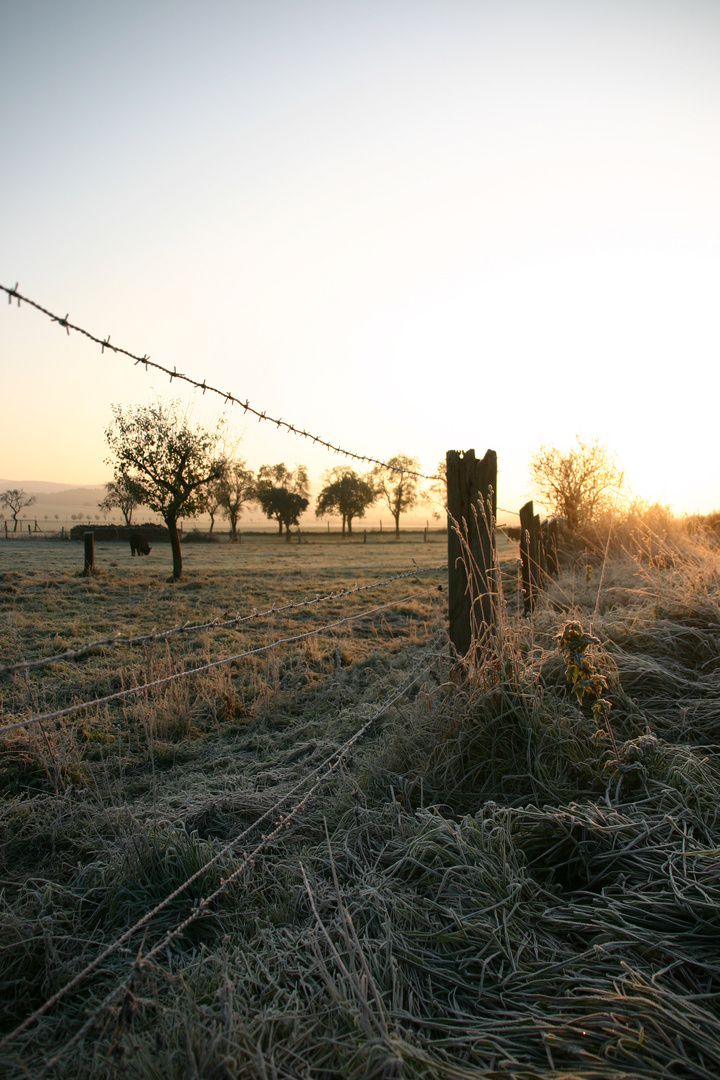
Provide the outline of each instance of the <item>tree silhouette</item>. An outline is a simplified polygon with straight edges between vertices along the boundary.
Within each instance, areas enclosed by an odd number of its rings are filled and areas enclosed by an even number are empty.
[[[576,436],[576,446],[564,453],[553,446],[542,445],[532,458],[529,465],[531,480],[540,500],[553,512],[565,518],[571,529],[577,530],[617,504],[624,481],[624,474],[607,447],[597,439],[586,443]]]
[[[347,528],[348,535],[352,535],[352,520],[356,517],[363,518],[366,509],[376,500],[376,492],[370,478],[362,477],[348,466],[340,466],[327,471],[323,477],[325,484],[318,497],[315,513],[318,518],[328,514],[336,514],[342,516],[342,534],[344,537]]]
[[[180,401],[132,407],[124,412],[121,405],[112,406],[113,419],[105,434],[112,455],[106,462],[114,466],[116,483],[123,476],[129,477],[142,493],[139,501],[162,516],[168,528],[173,556],[173,580],[179,579],[182,572],[182,555],[177,523],[181,517],[193,517],[202,511],[205,488],[223,475],[225,462],[219,451],[222,428],[221,421],[211,431],[199,425],[191,425],[187,413],[182,413]]]
[[[230,523],[230,543],[238,543],[237,523],[245,503],[253,501],[255,496],[254,473],[246,467],[246,462],[242,459],[227,462],[223,474],[213,487],[223,513]]]
[[[395,538],[399,539],[399,521],[402,513],[414,507],[423,498],[418,486],[418,478],[411,474],[421,472],[418,458],[400,454],[389,459],[387,466],[377,466],[371,471],[377,495],[385,501],[395,521]]]
[[[6,506],[10,511],[14,520],[14,527],[13,532],[17,532],[18,522],[18,515],[21,509],[31,506],[36,502],[36,496],[28,496],[23,489],[8,489],[0,494],[0,505]]]
[[[288,469],[283,462],[275,465],[264,464],[260,467],[255,484],[255,496],[267,518],[277,520],[280,536],[285,528],[288,541],[290,537],[290,526],[299,524],[299,518],[309,504],[309,479],[306,466],[298,464],[293,471]]]
[[[142,488],[128,477],[120,474],[116,480],[106,483],[106,495],[98,505],[101,510],[110,511],[118,507],[123,515],[126,526],[131,525],[133,511],[136,505],[140,503],[142,498]]]

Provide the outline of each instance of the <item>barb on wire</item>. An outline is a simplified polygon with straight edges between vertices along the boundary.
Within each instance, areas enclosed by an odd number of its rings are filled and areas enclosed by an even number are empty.
[[[254,861],[261,850],[280,834],[306,805],[322,782],[335,771],[351,749],[392,705],[406,694],[428,669],[428,663],[446,633],[444,629],[437,634],[404,680],[352,736],[287,791],[251,825],[236,836],[178,887],[138,920],[0,1041],[0,1050],[15,1040],[120,948],[221,859],[227,855],[263,823],[277,815],[284,803],[316,776],[314,783],[294,807],[274,821],[272,830],[261,838],[250,853],[242,852],[240,864],[209,896],[200,900],[187,918],[166,934],[153,948],[133,962],[130,974],[110,991],[77,1033],[45,1066],[42,1077],[77,1043],[126,987],[135,972],[182,934]]]
[[[239,612],[231,618],[222,621],[217,618],[207,622],[195,624],[186,623],[164,630],[127,638],[122,637],[117,633],[53,655],[32,661],[21,661],[0,667],[0,677],[22,671],[36,670],[57,662],[78,660],[96,648],[107,646],[133,646],[150,642],[159,642],[179,633],[183,634],[210,629],[236,628],[246,623],[287,611],[294,611],[354,594],[372,590],[398,580],[447,569],[444,563],[430,567],[413,569],[370,583],[332,592],[323,596],[291,602],[280,607],[274,606],[262,612],[255,611],[242,617]]]
[[[136,364],[144,363],[146,371],[150,367],[189,384],[203,392],[209,391],[221,397],[227,402],[238,405],[258,418],[258,422],[265,420],[284,428],[289,432],[308,438],[329,450],[351,459],[379,466],[394,472],[402,472],[417,479],[423,479],[435,481],[441,478],[436,475],[428,475],[418,472],[403,470],[372,456],[349,451],[328,441],[297,428],[292,424],[282,419],[268,416],[266,410],[261,411],[251,407],[247,398],[243,401],[235,395],[208,384],[204,378],[202,382],[150,360],[148,355],[139,356],[123,348],[110,344],[110,334],[104,340],[78,326],[70,323],[67,316],[63,320],[36,302],[20,294],[17,281],[15,287],[11,288],[0,284],[0,290],[6,291],[10,304],[13,298],[17,299],[19,307],[22,301],[66,328],[67,332],[74,330],[100,346],[103,354],[106,348],[134,360]]]
[[[423,595],[427,590],[417,592],[319,627],[294,635],[279,639],[271,643],[251,649],[214,661],[145,683],[87,701],[79,702],[61,709],[22,719],[16,719],[0,726],[0,736],[17,729],[71,715],[77,712],[134,696],[148,690],[188,677],[194,676],[242,659],[267,652],[281,645],[294,643],[409,601]]]

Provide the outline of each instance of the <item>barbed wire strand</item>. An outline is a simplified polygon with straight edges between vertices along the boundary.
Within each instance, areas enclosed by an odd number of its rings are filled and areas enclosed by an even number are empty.
[[[119,631],[115,634],[54,655],[31,661],[22,661],[0,667],[0,677],[22,671],[36,670],[54,663],[79,659],[95,648],[106,646],[132,646],[145,643],[162,641],[176,634],[187,634],[208,629],[234,628],[251,621],[290,611],[294,611],[377,588],[398,580],[447,569],[445,564],[439,564],[432,567],[413,569],[373,582],[299,601],[294,601],[282,606],[274,606],[261,612],[256,611],[242,617],[239,612],[233,617],[226,620],[215,619],[208,622],[193,624],[187,623],[164,630],[128,638],[122,638]]]
[[[75,703],[65,708],[23,719],[17,719],[10,723],[0,726],[0,736],[17,729],[70,715],[79,711],[121,700],[178,680],[182,678],[191,677],[242,659],[267,652],[281,645],[290,644],[308,638],[387,609],[412,600],[427,593],[426,589],[346,617],[302,633],[279,639],[271,643],[248,650],[183,671],[177,672],[146,683],[87,701]]]
[[[137,968],[164,949],[187,929],[204,911],[254,860],[259,852],[277,836],[304,807],[322,782],[334,771],[350,750],[379,718],[417,682],[427,669],[427,661],[434,653],[438,656],[437,645],[447,634],[443,628],[433,639],[400,687],[396,689],[351,737],[286,792],[252,824],[235,837],[163,900],[138,920],[118,938],[103,950],[78,973],[0,1041],[0,1050],[14,1041],[164,909],[221,859],[231,853],[232,849],[265,821],[277,813],[285,802],[314,777],[322,773],[298,803],[275,823],[272,832],[262,835],[261,840],[250,853],[242,852],[243,862],[230,876],[224,879],[213,893],[198,902],[188,917],[171,931],[148,953],[134,961],[131,975],[114,987],[72,1040],[45,1065],[43,1076],[81,1039],[97,1018],[126,986]]]
[[[207,383],[206,378],[201,382],[179,371],[174,367],[172,371],[167,367],[151,360],[148,354],[141,356],[111,343],[109,334],[104,340],[78,326],[69,322],[69,313],[62,317],[51,312],[36,302],[20,294],[17,282],[13,289],[0,284],[0,290],[7,292],[9,304],[16,298],[19,306],[23,301],[66,329],[68,336],[71,330],[81,334],[101,347],[103,355],[106,348],[134,360],[136,364],[144,364],[146,371],[149,367],[169,375],[171,384],[174,379],[185,382],[204,393],[210,392],[223,398],[225,402],[240,406],[247,413],[254,415],[259,421],[267,421],[294,434],[307,438],[333,452],[351,459],[378,466],[397,473],[403,473],[418,479],[437,481],[441,477],[399,468],[372,456],[349,451],[280,418],[268,416],[266,410],[260,411],[251,406],[248,399],[242,400],[230,391],[226,392]]]

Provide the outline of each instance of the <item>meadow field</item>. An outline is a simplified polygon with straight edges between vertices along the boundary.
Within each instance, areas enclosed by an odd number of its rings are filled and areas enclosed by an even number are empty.
[[[185,543],[183,579],[170,585],[170,546],[157,544],[148,558],[132,558],[126,544],[96,543],[96,574],[82,576],[82,544],[37,539],[0,543],[0,1070],[3,1076],[222,1080],[318,1078],[708,1078],[720,1076],[720,768],[720,550],[714,538],[678,531],[645,549],[579,550],[541,596],[532,619],[520,614],[515,545],[500,540],[503,593],[496,639],[469,670],[454,664],[446,637],[446,542],[443,533],[353,536],[308,534],[300,545],[269,535],[244,537],[240,545]],[[573,691],[557,637],[572,620],[594,635],[585,675],[604,679],[609,731]],[[37,667],[16,665],[75,650],[77,655]]]

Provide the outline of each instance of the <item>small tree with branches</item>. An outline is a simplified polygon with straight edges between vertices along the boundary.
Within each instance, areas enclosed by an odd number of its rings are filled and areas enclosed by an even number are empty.
[[[418,458],[400,454],[389,459],[386,466],[376,466],[371,473],[377,495],[386,502],[395,522],[395,538],[400,539],[399,521],[401,514],[415,507],[423,497],[419,487],[417,473],[421,472]]]
[[[342,519],[342,535],[345,536],[347,526],[347,534],[352,536],[352,521],[354,517],[363,518],[366,509],[375,501],[377,496],[371,478],[361,476],[348,466],[341,466],[328,470],[323,476],[325,484],[318,497],[315,511],[317,518],[329,514],[339,514]]]
[[[576,436],[576,445],[564,453],[553,446],[542,445],[531,459],[529,468],[532,484],[540,499],[551,511],[565,518],[570,528],[576,531],[617,505],[624,482],[624,474],[608,448],[597,439],[587,443]]]
[[[13,532],[16,532],[18,527],[18,515],[21,510],[32,505],[36,502],[36,496],[28,496],[26,492],[22,489],[8,489],[0,494],[0,505],[6,506],[11,512],[14,522],[14,527]]]
[[[255,496],[267,518],[277,520],[280,536],[286,529],[286,539],[290,539],[290,526],[299,524],[299,518],[309,505],[309,479],[306,465],[297,465],[294,470],[289,470],[283,462],[275,465],[262,464],[259,470],[255,484]]]
[[[123,516],[126,526],[130,526],[132,522],[132,517],[135,506],[141,502],[142,494],[142,488],[127,476],[119,475],[116,480],[106,483],[106,494],[102,501],[98,504],[100,509],[106,511],[111,511],[116,508],[120,510]]]
[[[223,476],[225,460],[219,451],[223,426],[221,420],[213,430],[191,424],[179,401],[164,403],[159,401],[154,405],[134,407],[124,411],[121,405],[112,406],[113,419],[105,434],[111,453],[106,462],[114,466],[116,483],[125,475],[142,491],[140,501],[161,516],[168,528],[173,556],[173,580],[179,579],[182,572],[182,558],[178,522],[181,517],[194,517],[204,509],[203,498],[206,488]]]
[[[255,496],[254,473],[247,468],[246,462],[242,459],[227,462],[224,472],[213,488],[223,515],[228,519],[230,526],[230,543],[238,542],[237,524],[243,507],[246,503],[254,501]]]

